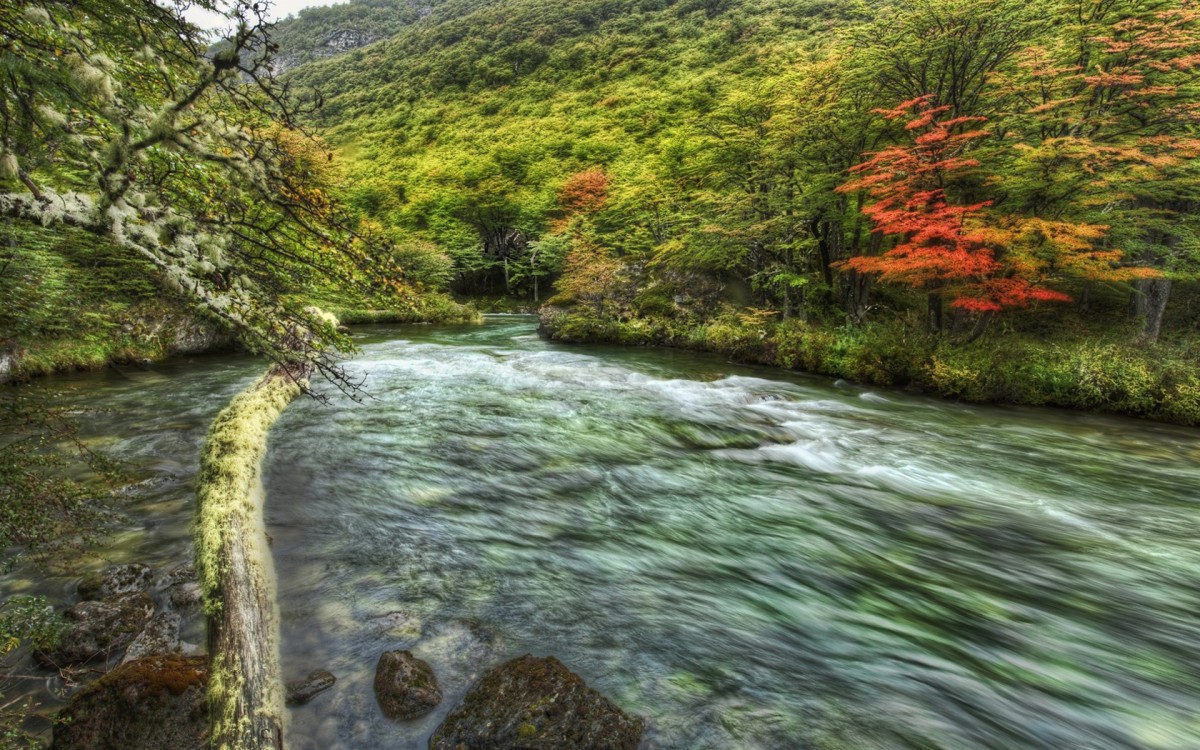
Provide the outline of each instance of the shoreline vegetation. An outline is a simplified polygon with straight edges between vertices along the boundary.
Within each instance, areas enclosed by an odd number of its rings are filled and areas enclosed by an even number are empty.
[[[1200,347],[1194,341],[1162,342],[1151,345],[1134,345],[1114,334],[1101,338],[1081,332],[1071,336],[1060,330],[1051,341],[1027,331],[993,333],[964,344],[918,330],[899,322],[874,322],[859,326],[806,323],[796,318],[778,321],[760,311],[729,309],[709,319],[678,320],[663,316],[622,317],[598,312],[587,306],[546,306],[540,313],[540,334],[560,342],[663,346],[716,353],[736,362],[764,365],[842,378],[858,384],[901,389],[968,403],[1055,407],[1128,416],[1190,426],[1200,425],[1200,370],[1196,367]]]
[[[159,276],[147,261],[129,255],[109,240],[72,227],[47,228],[20,220],[9,222],[0,233],[7,245],[0,253],[0,295],[5,301],[0,317],[0,384],[58,373],[99,369],[115,365],[140,365],[176,356],[233,351],[238,348],[236,332],[180,294],[165,292],[156,281]],[[412,288],[400,294],[350,298],[346,293],[316,289],[295,295],[297,300],[332,311],[343,323],[477,322],[481,316],[473,306],[456,302],[448,294]]]
[[[666,347],[709,352],[740,362],[841,378],[862,385],[894,388],[968,403],[1051,407],[1112,414],[1190,426],[1200,425],[1200,346],[1186,338],[1142,346],[1112,330],[1102,337],[1083,332],[1045,337],[1029,331],[991,332],[966,344],[906,326],[903,322],[873,322],[861,326],[809,323],[794,318],[780,321],[756,309],[725,309],[710,318],[683,320],[654,315],[624,317],[598,312],[588,307],[549,305],[538,310],[540,335],[558,342]],[[34,343],[12,345],[0,352],[0,383],[14,383],[46,375],[124,365],[142,365],[181,356],[235,351],[233,336],[172,300],[128,307],[117,317]],[[345,325],[442,323],[474,324],[484,319],[473,301],[462,302],[438,295],[421,297],[408,309],[351,308],[330,300],[321,303]],[[500,304],[493,299],[485,307],[493,310]]]

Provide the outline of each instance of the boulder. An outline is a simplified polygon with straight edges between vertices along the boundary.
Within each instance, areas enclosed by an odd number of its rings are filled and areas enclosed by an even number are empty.
[[[79,583],[78,592],[82,600],[100,600],[123,594],[146,591],[150,588],[152,580],[152,571],[147,565],[137,563],[109,567],[101,572],[88,575]]]
[[[171,606],[177,609],[187,609],[198,606],[202,599],[202,593],[199,584],[193,581],[186,581],[171,585],[166,590],[166,594]]]
[[[122,660],[122,664],[145,657],[172,653],[180,650],[180,631],[181,619],[179,615],[173,612],[162,612],[151,617],[144,628],[129,645]]]
[[[63,613],[67,628],[54,648],[35,652],[36,659],[43,665],[57,667],[85,663],[99,657],[105,657],[132,642],[139,634],[154,610],[153,602],[145,592],[133,592],[110,597],[101,601],[83,601]]]
[[[469,690],[462,703],[451,712],[430,739],[429,750],[637,750],[644,728],[644,720],[626,714],[553,657],[538,658],[527,654],[491,670]]]
[[[173,568],[162,576],[156,584],[158,588],[167,589],[178,584],[188,582],[195,582],[197,579],[197,574],[194,563],[187,563]]]
[[[305,704],[318,694],[332,687],[336,681],[336,677],[326,670],[321,669],[310,672],[305,678],[286,682],[286,703],[293,706]]]
[[[388,651],[381,655],[377,668],[374,686],[378,702],[385,716],[394,720],[405,720],[418,718],[432,711],[443,699],[435,674],[429,664],[415,657],[408,651]]]
[[[76,693],[61,712],[54,728],[50,750],[205,750],[208,725],[206,694],[208,674],[206,657],[188,657],[173,654],[143,658],[123,665]]]

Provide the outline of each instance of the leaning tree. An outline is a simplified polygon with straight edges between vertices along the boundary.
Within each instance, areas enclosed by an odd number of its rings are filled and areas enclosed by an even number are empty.
[[[297,98],[273,75],[267,3],[242,0],[31,0],[0,3],[0,217],[92,231],[154,266],[157,281],[228,325],[248,348],[273,360],[270,372],[232,402],[214,423],[202,458],[197,553],[209,626],[211,747],[280,747],[283,721],[273,578],[261,513],[260,464],[270,423],[316,372],[352,388],[338,362],[348,343],[333,319],[304,300],[315,285],[360,284],[373,290],[397,283],[398,272],[356,219],[333,199],[327,153],[301,126],[305,112],[321,102]],[[183,15],[191,5],[222,14],[229,26],[217,44]]]

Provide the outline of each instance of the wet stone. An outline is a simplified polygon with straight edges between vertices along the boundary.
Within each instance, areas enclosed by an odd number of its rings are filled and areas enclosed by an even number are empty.
[[[127,750],[202,750],[207,747],[208,713],[205,693],[208,679],[207,657],[188,657],[173,654],[140,659],[124,664],[74,695],[60,714],[54,728],[50,750],[95,750],[105,748]]]
[[[377,699],[384,715],[393,720],[407,720],[421,717],[433,710],[443,699],[435,674],[429,664],[415,657],[408,651],[389,651],[382,654],[377,667],[374,685]]]
[[[180,650],[180,631],[181,619],[178,614],[171,612],[163,612],[155,615],[147,622],[145,628],[130,644],[122,660],[122,664],[144,657],[172,653]]]
[[[63,613],[68,628],[56,646],[52,650],[35,652],[36,659],[45,666],[58,667],[85,663],[99,657],[105,657],[131,643],[141,632],[154,610],[153,602],[145,592],[134,592],[108,598],[102,601],[83,601]]]
[[[491,670],[469,691],[461,704],[454,709],[430,739],[430,750],[596,750],[637,750],[644,728],[644,720],[626,714],[553,657],[537,658],[527,654]]]
[[[202,596],[199,584],[193,581],[187,581],[174,584],[167,588],[166,593],[168,600],[172,606],[178,609],[186,609],[198,606],[201,602]]]
[[[100,600],[123,594],[146,591],[151,587],[152,569],[140,562],[109,567],[101,572],[88,575],[79,583],[78,590],[80,598],[86,600]]]
[[[304,678],[286,682],[286,703],[292,706],[305,704],[312,700],[315,696],[333,686],[337,678],[327,670],[319,669],[311,672]]]
[[[194,564],[188,563],[174,568],[162,576],[156,585],[160,588],[168,589],[175,585],[190,582],[195,582],[197,579],[197,572]]]

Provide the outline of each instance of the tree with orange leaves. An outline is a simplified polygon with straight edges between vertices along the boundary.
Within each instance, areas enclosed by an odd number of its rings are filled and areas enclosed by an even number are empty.
[[[928,95],[879,112],[892,121],[909,118],[904,130],[912,135],[912,143],[885,148],[851,170],[854,177],[838,189],[843,192],[864,191],[873,200],[862,209],[876,232],[895,239],[891,248],[879,255],[854,257],[844,262],[844,267],[929,291],[929,330],[942,329],[942,301],[949,297],[954,308],[985,315],[1039,301],[1069,301],[1069,296],[1051,285],[1068,277],[1117,281],[1149,276],[1154,271],[1121,266],[1122,252],[1102,246],[1109,226],[1032,215],[988,199],[964,199],[970,195],[995,189],[997,182],[969,152],[991,134],[980,127],[986,118],[963,116],[941,119],[950,106],[935,106]],[[999,163],[1005,152],[992,149],[986,153]]]
[[[1004,120],[1005,129],[1021,138],[1014,158],[1003,174],[1003,188],[1016,209],[1033,216],[1106,223],[1112,227],[1107,241],[1124,249],[1125,277],[1135,279],[1132,309],[1143,319],[1142,341],[1156,340],[1174,276],[1200,272],[1195,206],[1200,200],[1200,137],[1200,11],[1193,2],[1138,5],[1078,1],[1071,23],[1053,42],[1025,50],[1015,71],[994,80],[998,92],[1018,105]]]
[[[854,257],[841,265],[859,272],[878,274],[880,279],[928,290],[930,331],[942,329],[942,300],[948,296],[955,308],[980,312],[995,312],[1005,307],[1022,306],[1036,300],[1064,300],[1067,296],[1044,286],[1035,269],[1004,262],[1000,235],[988,220],[987,211],[992,201],[961,202],[947,194],[956,178],[981,164],[964,153],[988,132],[974,127],[984,118],[964,116],[940,119],[951,107],[933,105],[931,96],[923,96],[879,112],[892,121],[911,117],[904,129],[913,135],[912,143],[885,148],[851,170],[854,177],[837,190],[844,192],[863,190],[874,200],[862,209],[876,232],[897,238],[892,247],[880,255]]]

